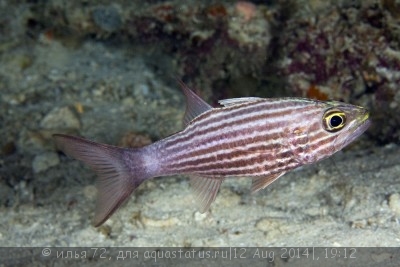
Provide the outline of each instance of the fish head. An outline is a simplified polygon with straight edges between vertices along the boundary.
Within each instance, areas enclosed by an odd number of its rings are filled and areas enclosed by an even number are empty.
[[[283,121],[285,131],[282,132],[284,142],[282,144],[287,147],[293,156],[293,158],[299,165],[310,164],[328,157],[341,150],[366,131],[370,124],[369,113],[365,108],[358,106],[335,101],[329,101],[325,102],[306,99],[296,100],[296,108],[291,109],[290,122]]]
[[[362,107],[343,103],[339,102],[336,102],[334,107],[325,111],[322,122],[324,130],[332,132],[335,137],[333,145],[335,152],[342,149],[352,142],[368,129],[371,123],[369,114],[368,110]],[[338,127],[334,124],[338,124],[341,126]]]
[[[321,141],[320,146],[326,146],[325,153],[321,153],[323,157],[329,156],[341,150],[352,142],[368,129],[371,123],[368,110],[362,107],[358,106],[335,101],[328,102],[325,102],[325,107],[321,115],[320,122],[320,131],[325,134],[325,142]]]

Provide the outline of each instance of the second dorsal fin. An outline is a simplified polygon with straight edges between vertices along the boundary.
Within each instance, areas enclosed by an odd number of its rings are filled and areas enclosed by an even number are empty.
[[[190,121],[191,121],[196,117],[205,112],[212,109],[212,107],[197,95],[185,84],[180,80],[178,80],[181,86],[183,92],[186,98],[186,109],[183,121],[185,125],[188,125]]]
[[[220,100],[218,101],[219,103],[220,104],[227,107],[229,106],[241,104],[258,101],[263,100],[263,98],[255,97],[243,97],[241,98],[233,98]]]

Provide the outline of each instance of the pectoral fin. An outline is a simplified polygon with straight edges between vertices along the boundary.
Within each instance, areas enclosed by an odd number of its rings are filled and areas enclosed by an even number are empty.
[[[265,188],[280,177],[286,173],[284,172],[280,173],[278,173],[267,176],[254,177],[252,183],[251,192],[254,193],[260,190]]]
[[[207,211],[212,203],[215,199],[218,192],[221,184],[223,180],[219,178],[210,178],[196,177],[192,177],[190,180],[192,187],[194,190],[196,201],[198,205],[199,209],[200,212],[203,213]]]

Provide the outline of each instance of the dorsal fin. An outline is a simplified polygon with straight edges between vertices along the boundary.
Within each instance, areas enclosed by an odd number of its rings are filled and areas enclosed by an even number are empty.
[[[255,97],[244,97],[240,98],[234,98],[219,100],[218,103],[226,107],[234,105],[242,104],[252,102],[263,100],[263,98]]]
[[[188,125],[190,121],[191,121],[196,117],[205,112],[212,109],[212,107],[197,95],[185,84],[180,80],[178,80],[181,86],[183,92],[186,98],[186,109],[183,121],[185,125]]]

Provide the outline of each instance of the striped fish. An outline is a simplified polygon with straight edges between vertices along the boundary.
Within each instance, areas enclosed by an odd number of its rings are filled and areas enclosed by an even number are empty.
[[[100,226],[125,202],[133,191],[144,181],[154,177],[181,174],[189,175],[194,189],[201,212],[207,211],[214,200],[223,180],[228,177],[252,177],[252,193],[264,188],[287,172],[300,166],[313,163],[325,158],[342,149],[365,131],[370,124],[368,111],[361,107],[334,101],[326,102],[300,98],[278,98],[268,99],[252,97],[229,99],[218,101],[223,107],[213,108],[181,82],[187,103],[187,107],[184,119],[185,129],[162,140],[141,148],[123,148],[97,143],[78,137],[55,133],[54,137],[57,147],[66,154],[87,164],[98,174],[98,198],[94,226]]]

